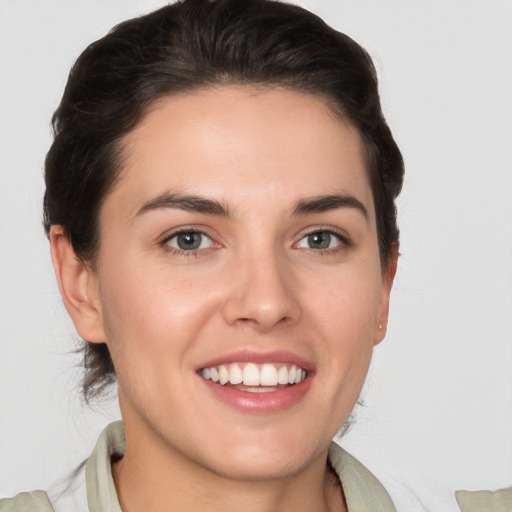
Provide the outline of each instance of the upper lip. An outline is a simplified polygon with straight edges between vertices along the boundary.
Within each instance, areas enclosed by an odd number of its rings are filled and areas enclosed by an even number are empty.
[[[239,350],[221,355],[201,363],[195,370],[199,370],[224,364],[240,362],[251,362],[256,364],[273,363],[290,363],[300,367],[308,371],[314,371],[314,365],[309,361],[303,357],[292,352],[280,350],[276,351],[261,351],[246,349]]]

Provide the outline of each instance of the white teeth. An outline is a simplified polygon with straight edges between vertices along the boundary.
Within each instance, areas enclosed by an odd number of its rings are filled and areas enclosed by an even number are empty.
[[[261,371],[261,386],[276,386],[278,383],[278,377],[276,367],[270,364],[264,364]]]
[[[219,381],[221,385],[222,385],[226,384],[229,380],[229,372],[225,366],[223,365],[222,364],[219,368]]]
[[[248,387],[244,389],[244,391],[252,393],[267,393],[277,391],[278,389],[274,387],[268,387],[261,386],[257,387]]]
[[[236,364],[232,364],[231,366],[230,364],[230,369],[229,380],[232,385],[236,385],[242,383],[243,379],[242,371],[238,365]]]
[[[276,364],[268,363],[261,365],[257,365],[253,363],[232,363],[201,369],[200,374],[205,379],[223,385],[230,384],[234,386],[242,384],[247,387],[244,391],[253,392],[263,392],[278,391],[278,385],[292,385],[301,383],[307,376],[307,371],[295,365]]]
[[[252,363],[249,363],[245,365],[243,372],[243,384],[247,386],[259,386],[261,381],[260,378],[260,374],[258,369],[256,365]]]
[[[296,373],[297,369],[295,365],[294,365],[290,368],[289,372],[288,381],[289,384],[294,384],[295,382]]]
[[[284,366],[280,368],[278,372],[278,384],[285,385],[283,384],[288,384],[288,369]]]

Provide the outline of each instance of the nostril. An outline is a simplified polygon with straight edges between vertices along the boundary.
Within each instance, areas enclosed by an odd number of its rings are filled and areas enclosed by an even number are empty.
[[[273,318],[258,316],[253,317],[255,318],[247,317],[241,317],[236,319],[236,323],[243,324],[251,324],[263,326],[267,324],[274,326],[277,325],[281,325],[286,323],[292,319],[288,316],[284,316],[280,318]]]

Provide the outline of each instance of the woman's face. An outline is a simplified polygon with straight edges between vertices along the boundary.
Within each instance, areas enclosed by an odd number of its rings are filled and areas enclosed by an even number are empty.
[[[348,417],[363,385],[374,345],[384,337],[392,275],[381,271],[374,208],[359,135],[351,125],[341,122],[320,99],[280,89],[264,90],[232,86],[162,98],[126,139],[120,180],[107,197],[100,213],[100,246],[97,263],[89,283],[98,312],[98,327],[92,341],[107,341],[118,376],[121,407],[127,435],[175,457],[223,475],[238,478],[272,478],[294,473],[324,456],[330,440]]]

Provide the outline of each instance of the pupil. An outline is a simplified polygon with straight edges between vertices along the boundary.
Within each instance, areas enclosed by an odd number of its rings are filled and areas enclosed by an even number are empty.
[[[193,250],[199,248],[201,241],[201,235],[198,233],[182,233],[178,235],[177,243],[180,249],[187,250]]]
[[[321,249],[325,249],[329,248],[331,239],[330,233],[322,232],[320,233],[314,233],[308,236],[308,244],[310,248]]]

